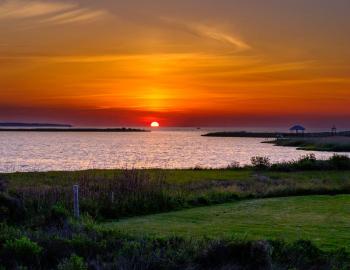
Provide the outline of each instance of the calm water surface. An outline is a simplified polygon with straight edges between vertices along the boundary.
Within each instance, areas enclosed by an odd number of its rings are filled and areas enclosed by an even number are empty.
[[[241,165],[249,164],[251,156],[269,156],[272,162],[291,160],[296,159],[309,152],[302,151],[287,147],[277,147],[270,144],[261,144],[264,139],[254,138],[223,138],[201,137],[200,135],[207,132],[201,130],[195,131],[158,131],[143,133],[53,133],[15,132],[11,133],[5,132],[0,132],[0,172],[29,171],[74,170],[79,170],[91,168],[170,168],[213,167],[217,168],[224,167],[237,160]],[[325,158],[330,156],[334,153],[316,152],[317,158]]]

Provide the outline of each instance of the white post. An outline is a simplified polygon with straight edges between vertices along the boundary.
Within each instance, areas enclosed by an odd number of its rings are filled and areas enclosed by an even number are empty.
[[[79,187],[78,185],[74,185],[73,187],[74,197],[74,216],[75,218],[79,218],[80,214],[79,211]]]

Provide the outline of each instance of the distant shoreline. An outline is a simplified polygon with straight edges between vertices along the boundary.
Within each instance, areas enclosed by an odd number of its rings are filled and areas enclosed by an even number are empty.
[[[108,132],[151,132],[148,130],[143,129],[125,128],[74,128],[0,128],[0,132]]]
[[[285,133],[275,132],[251,132],[240,131],[236,132],[213,132],[201,135],[207,137],[237,137],[258,138],[276,138],[280,137],[289,138],[314,138],[327,137],[331,137],[334,135],[330,132],[317,132],[300,134],[293,133],[289,133],[283,132]],[[350,136],[350,131],[345,131],[341,132],[338,132],[337,135],[340,136]]]
[[[350,137],[340,136],[333,136],[331,137],[317,137],[295,138],[291,138],[277,139],[269,141],[262,143],[270,143],[276,146],[285,147],[296,147],[297,150],[314,151],[340,152],[350,152]]]
[[[15,128],[24,127],[34,127],[32,128],[39,127],[47,128],[52,127],[57,127],[70,128],[73,126],[69,124],[49,123],[29,123],[11,122],[0,122],[0,127],[11,127]]]

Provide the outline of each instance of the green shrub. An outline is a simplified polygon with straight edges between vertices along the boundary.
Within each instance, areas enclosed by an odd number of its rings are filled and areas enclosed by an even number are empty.
[[[256,156],[251,158],[251,162],[254,168],[261,170],[262,169],[266,169],[270,168],[271,164],[270,159],[268,157],[264,157]]]
[[[199,269],[247,269],[262,270],[271,269],[272,264],[271,257],[272,248],[269,243],[261,241],[259,242],[239,242],[217,241],[212,243],[200,254],[196,260]]]
[[[2,193],[7,192],[8,186],[8,180],[7,182],[4,178],[3,180],[1,175],[0,177],[0,193]]]
[[[7,240],[4,245],[3,250],[3,256],[6,260],[8,265],[14,264],[17,265],[21,265],[30,266],[37,265],[40,259],[40,255],[43,250],[38,244],[32,241],[28,238],[23,236],[23,237],[17,239],[11,240]]]
[[[16,239],[21,237],[21,232],[19,229],[12,226],[10,226],[4,223],[0,223],[0,250],[6,242],[12,240]]]
[[[309,241],[300,240],[291,244],[287,244],[283,242],[274,242],[273,244],[274,248],[273,259],[276,263],[282,265],[288,269],[299,269],[303,270],[314,269],[332,269],[331,263],[324,252],[319,249]]]
[[[242,168],[240,165],[240,163],[236,161],[234,161],[230,163],[227,167],[227,169],[232,170],[237,170]]]
[[[60,204],[56,204],[51,207],[49,216],[47,222],[48,223],[50,224],[61,225],[65,224],[67,220],[70,215],[69,211],[66,209],[64,205]]]
[[[272,164],[270,168],[272,170],[279,171],[283,171],[287,172],[292,171],[315,170],[350,170],[350,159],[348,156],[335,154],[327,160],[317,160],[314,154],[307,154],[309,155],[302,156],[299,160],[295,161],[291,161]]]
[[[68,259],[66,259],[58,265],[57,270],[86,270],[88,269],[86,264],[84,261],[84,259],[74,254]]]
[[[350,158],[348,156],[335,154],[329,160],[329,161],[334,168],[337,169],[345,170],[346,169],[350,169]]]
[[[89,229],[81,225],[67,229],[57,228],[50,230],[24,231],[23,233],[32,235],[33,241],[25,237],[13,238],[16,233],[12,233],[11,240],[6,240],[4,247],[0,249],[0,264],[7,269],[16,269],[20,266],[28,267],[28,269],[56,269],[60,270],[81,269],[87,269],[89,264],[94,269],[117,269],[134,269],[252,269],[256,270],[275,269],[296,269],[300,270],[319,269],[350,269],[350,258],[348,253],[344,250],[330,252],[322,251],[310,242],[306,241],[300,241],[288,244],[284,242],[270,241],[245,241],[229,240],[189,239],[177,237],[163,238],[140,238],[122,234],[113,230],[93,228]]]
[[[310,162],[312,163],[317,161],[315,154],[311,153],[312,154],[308,154],[303,156],[299,159],[299,163],[306,162]]]
[[[26,213],[22,203],[19,199],[12,196],[4,192],[0,192],[0,220],[2,221],[4,220],[12,222],[18,222],[23,221],[24,218]]]

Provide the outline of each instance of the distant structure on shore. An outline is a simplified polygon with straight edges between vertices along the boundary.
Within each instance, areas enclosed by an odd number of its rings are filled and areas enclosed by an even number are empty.
[[[335,125],[334,124],[331,130],[332,137],[333,136],[337,135],[337,129]]]
[[[297,134],[304,134],[305,130],[306,130],[303,126],[299,125],[295,125],[289,129],[291,132],[295,132]]]

